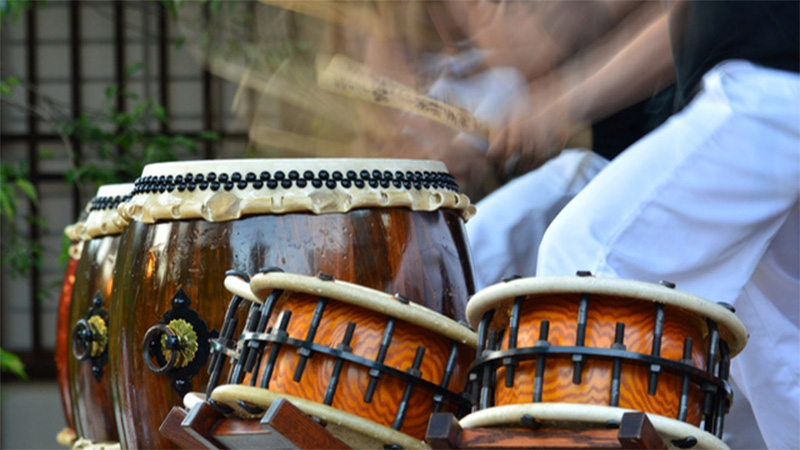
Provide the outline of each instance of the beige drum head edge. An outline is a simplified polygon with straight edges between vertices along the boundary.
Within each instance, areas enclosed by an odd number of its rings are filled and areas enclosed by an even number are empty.
[[[573,404],[567,403],[531,403],[493,407],[470,414],[461,419],[459,423],[464,428],[490,427],[504,425],[511,425],[519,423],[523,415],[530,415],[536,419],[544,421],[591,423],[604,424],[611,420],[620,421],[624,413],[634,411],[628,409],[596,405]],[[678,448],[672,444],[672,440],[693,436],[698,442],[693,449],[722,449],[727,450],[728,446],[721,440],[708,432],[689,424],[674,419],[652,414],[646,415],[670,449]]]
[[[442,335],[473,348],[477,347],[477,334],[466,326],[413,302],[403,303],[396,298],[383,292],[346,282],[334,280],[323,280],[316,277],[278,272],[255,274],[250,281],[251,295],[245,292],[240,278],[233,276],[226,277],[226,286],[234,293],[248,299],[254,296],[262,302],[273,289],[280,289],[325,297],[377,312],[413,324]]]
[[[334,424],[353,431],[359,434],[371,437],[385,444],[397,444],[407,449],[429,449],[425,443],[398,431],[366,419],[353,415],[323,404],[280,393],[257,387],[234,385],[222,385],[213,390],[211,397],[215,402],[224,404],[235,409],[236,413],[244,417],[253,416],[242,409],[237,401],[242,400],[266,410],[275,401],[280,398],[288,400],[305,413],[325,420],[329,425]]]
[[[441,161],[402,159],[315,158],[311,159],[260,159],[185,161],[177,163],[159,163],[147,165],[137,180],[130,200],[119,208],[124,219],[150,223],[178,220],[201,219],[211,222],[224,222],[255,215],[307,212],[315,214],[345,213],[355,209],[372,208],[407,208],[414,211],[454,210],[466,221],[476,212],[467,195],[460,192],[454,178]],[[220,183],[228,186],[221,188]]]
[[[619,296],[656,302],[681,308],[713,320],[718,324],[720,333],[729,345],[731,357],[736,355],[745,347],[748,337],[744,324],[729,310],[706,299],[678,290],[661,285],[637,281],[606,278],[571,276],[573,277],[542,277],[522,278],[490,286],[476,293],[468,302],[466,313],[469,323],[476,329],[484,313],[506,303],[510,304],[517,296],[527,296],[531,297],[559,293],[584,293]]]

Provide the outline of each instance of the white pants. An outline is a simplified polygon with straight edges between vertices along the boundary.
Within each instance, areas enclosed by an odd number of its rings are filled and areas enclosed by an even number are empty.
[[[800,195],[800,75],[762,68],[740,61],[728,61],[708,72],[703,80],[703,91],[679,114],[629,148],[602,171],[555,219],[541,242],[537,275],[572,275],[578,270],[589,270],[598,276],[657,282],[665,279],[676,283],[678,288],[711,300],[738,305],[738,316],[750,328],[751,339],[741,356],[734,358],[733,377],[750,402],[766,443],[771,448],[800,448],[800,281],[797,206]]]
[[[547,227],[566,204],[579,192],[608,164],[608,160],[588,150],[568,149],[539,168],[510,182],[484,199],[476,205],[477,213],[466,225],[472,252],[476,289],[482,289],[512,275],[527,277],[535,275],[539,245]]]

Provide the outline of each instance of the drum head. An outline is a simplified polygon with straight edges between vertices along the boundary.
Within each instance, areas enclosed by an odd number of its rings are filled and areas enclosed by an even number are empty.
[[[277,289],[325,297],[372,311],[407,322],[466,345],[474,349],[477,345],[477,334],[467,327],[450,318],[415,303],[399,301],[397,297],[352,283],[335,280],[323,280],[317,277],[279,272],[270,272],[253,275],[249,285],[238,277],[228,276],[225,281],[226,288],[233,293],[251,301],[262,303],[272,290]]]
[[[445,165],[438,161],[391,159],[315,159],[264,159],[189,161],[151,164],[145,167],[141,177],[136,180],[131,200],[120,209],[125,218],[148,223],[170,220],[203,219],[212,222],[224,222],[251,215],[305,212],[316,214],[345,213],[355,209],[401,207],[417,211],[435,211],[441,209],[450,209],[459,212],[465,221],[474,215],[475,209],[466,195],[460,192],[454,177],[448,173]]]
[[[583,293],[629,298],[660,303],[682,309],[712,320],[717,323],[721,337],[729,344],[731,358],[739,353],[745,346],[748,336],[744,324],[729,310],[706,299],[661,285],[636,281],[605,278],[575,277],[538,277],[518,279],[488,287],[475,294],[468,302],[466,314],[470,324],[477,329],[481,319],[486,312],[493,309],[498,311],[509,310],[516,297],[525,296],[529,299],[554,294],[572,293],[576,294]]]
[[[583,424],[589,423],[603,425],[610,421],[620,421],[624,413],[634,411],[628,409],[595,405],[572,404],[566,403],[529,403],[493,407],[470,414],[460,420],[461,427],[466,428],[509,426],[520,424],[523,415],[531,415],[536,421],[549,422]],[[670,449],[679,449],[672,441],[679,440],[692,436],[698,440],[694,448],[704,448],[729,449],[723,441],[711,434],[701,429],[683,422],[657,415],[647,414],[649,420]]]
[[[327,423],[327,429],[347,444],[353,448],[367,448],[382,449],[384,445],[398,444],[403,448],[429,448],[425,443],[393,429],[342,411],[320,403],[310,401],[261,388],[236,385],[224,385],[217,388],[212,392],[211,397],[214,401],[234,408],[237,414],[243,417],[253,417],[248,413],[237,403],[241,400],[266,410],[275,401],[280,398],[288,400],[305,413],[323,420]]]

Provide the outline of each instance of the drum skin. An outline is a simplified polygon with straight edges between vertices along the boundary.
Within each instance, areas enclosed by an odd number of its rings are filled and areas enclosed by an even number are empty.
[[[625,323],[624,342],[627,351],[650,355],[653,345],[655,304],[652,302],[612,296],[590,295],[584,346],[609,349],[614,342],[615,324],[621,322]],[[580,384],[573,384],[573,362],[567,357],[548,357],[545,364],[541,402],[558,402],[603,405],[609,405],[612,374],[612,361],[588,357],[584,365]],[[550,324],[548,340],[551,346],[574,346],[576,341],[579,301],[579,294],[553,294],[525,300],[522,304],[517,342],[517,348],[532,347],[538,339],[541,321],[548,320]],[[659,375],[656,395],[648,395],[648,372],[646,366],[623,363],[621,367],[619,406],[673,418],[677,418],[681,386],[681,377],[665,370]],[[693,341],[691,359],[695,367],[706,370],[707,326],[699,316],[678,308],[667,305],[664,309],[664,325],[661,343],[661,357],[677,361],[682,360],[684,337],[691,337]],[[498,367],[495,388],[495,406],[524,403],[530,403],[532,399],[536,359],[520,362],[515,369],[513,387],[506,387],[504,382],[506,367]],[[689,408],[686,422],[699,426],[701,420],[702,392],[696,384],[691,383],[689,393]],[[501,349],[508,349],[508,333],[504,333]]]
[[[72,328],[69,320],[70,309],[77,268],[79,260],[78,258],[69,257],[62,284],[57,313],[56,340],[54,353],[57,373],[57,379],[67,428],[75,429],[70,396],[67,360],[72,356],[71,349],[68,343]]]
[[[220,330],[231,295],[224,286],[225,271],[232,269],[252,274],[267,266],[277,266],[288,272],[308,275],[329,274],[339,279],[394,294],[399,293],[411,300],[457,320],[464,318],[466,300],[473,291],[472,271],[462,218],[457,211],[414,212],[404,208],[379,208],[318,215],[307,213],[251,216],[228,222],[213,223],[202,220],[169,221],[152,224],[132,221],[122,239],[113,296],[115,300],[110,311],[110,352],[118,360],[110,370],[122,446],[133,448],[173,447],[157,430],[172,407],[181,404],[182,400],[165,375],[156,375],[146,368],[142,355],[144,334],[171,308],[170,301],[180,288],[191,299],[191,306],[211,329]],[[192,391],[204,390],[209,377],[203,369],[192,381]],[[240,329],[249,306],[242,304],[239,311]]]
[[[67,336],[68,354],[67,362],[70,394],[73,416],[77,432],[80,437],[97,442],[113,442],[118,440],[112,402],[110,380],[110,364],[104,364],[102,378],[98,381],[92,373],[92,364],[90,360],[78,361],[72,352],[73,344],[73,330],[78,320],[85,319],[95,297],[99,293],[104,300],[104,309],[110,309],[111,293],[114,280],[113,273],[120,236],[116,235],[95,238],[84,242],[83,251],[77,266],[69,317],[70,328]]]
[[[370,381],[368,368],[344,363],[331,406],[391,428],[406,387],[406,381],[385,374],[380,377],[372,400],[368,403],[363,400]],[[335,349],[342,341],[349,321],[356,324],[350,345],[352,353],[374,361],[377,356],[388,318],[378,313],[334,300],[328,300],[313,342]],[[420,370],[422,379],[440,386],[451,349],[451,339],[405,321],[396,320],[393,333],[384,364],[404,372],[411,367],[418,347],[424,347],[425,351]],[[281,346],[268,386],[270,390],[322,403],[336,364],[336,357],[316,353],[307,361],[301,380],[292,380],[300,357],[292,346]],[[318,298],[306,294],[284,293],[275,306],[267,326],[277,329],[283,311],[292,311],[286,331],[290,338],[305,340]],[[417,439],[424,439],[429,417],[433,411],[433,391],[420,387],[414,387],[400,431]],[[449,390],[456,394],[463,392],[470,363],[474,360],[475,350],[465,345],[459,345],[457,361],[448,386]],[[254,385],[260,387],[271,347],[267,346],[262,357]],[[442,410],[456,414],[459,408],[452,401],[444,402]],[[250,384],[250,375],[243,379],[242,384]]]

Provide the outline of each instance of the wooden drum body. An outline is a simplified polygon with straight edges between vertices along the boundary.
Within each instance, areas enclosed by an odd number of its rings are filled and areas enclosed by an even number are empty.
[[[67,345],[70,350],[67,360],[69,391],[76,430],[79,437],[96,442],[108,442],[117,441],[116,423],[114,419],[109,379],[109,357],[107,344],[109,333],[108,311],[111,301],[111,293],[114,280],[113,272],[120,235],[126,224],[116,212],[116,207],[133,188],[130,184],[102,186],[90,204],[89,211],[83,230],[83,249],[75,271],[75,280],[69,310]]]
[[[130,447],[168,447],[171,443],[158,435],[157,429],[173,406],[181,405],[182,397],[191,390],[204,390],[209,377],[205,369],[209,353],[201,333],[213,337],[222,326],[230,296],[223,284],[227,269],[256,274],[262,267],[277,266],[289,272],[311,275],[323,272],[345,281],[353,281],[381,291],[398,292],[450,317],[464,317],[464,301],[473,289],[472,273],[462,220],[473,210],[440,163],[394,160],[243,160],[156,164],[145,168],[130,204],[120,208],[134,220],[122,240],[117,270],[124,275],[115,285],[111,322],[119,334],[111,342],[111,351],[120,358],[112,376],[123,445]],[[180,316],[197,332],[197,349],[187,352],[174,332]],[[248,308],[243,304],[232,315],[243,323]],[[182,354],[171,366],[170,344]]]
[[[729,309],[664,285],[589,277],[543,277],[516,280],[484,289],[471,299],[467,310],[470,323],[479,328],[479,356],[473,367],[478,386],[473,392],[478,410],[528,403],[594,405],[637,410],[686,423],[719,437],[722,433],[723,418],[731,403],[731,391],[727,381],[730,359],[742,349],[747,339],[745,328]]]
[[[270,402],[263,399],[274,395],[307,400],[397,431],[416,439],[423,439],[431,413],[445,410],[457,414],[469,411],[469,400],[461,395],[466,385],[468,368],[474,357],[476,334],[467,327],[404,298],[324,277],[311,277],[275,272],[256,274],[249,286],[235,287],[236,278],[227,278],[226,285],[234,292],[263,303],[255,309],[237,345],[228,382],[254,387],[250,392],[234,386],[224,386],[210,393],[213,402],[225,412],[237,411],[249,416],[262,414]],[[238,398],[237,392],[246,392]]]
[[[82,221],[65,228],[64,232],[71,242],[69,249],[69,257],[62,284],[57,311],[56,338],[54,353],[57,373],[57,380],[63,409],[65,417],[66,427],[57,438],[60,444],[70,447],[76,437],[74,421],[72,413],[72,405],[70,397],[69,380],[67,361],[71,354],[69,344],[69,337],[72,330],[69,320],[70,310],[77,266],[82,252],[83,242],[80,236],[80,231],[83,227]]]

